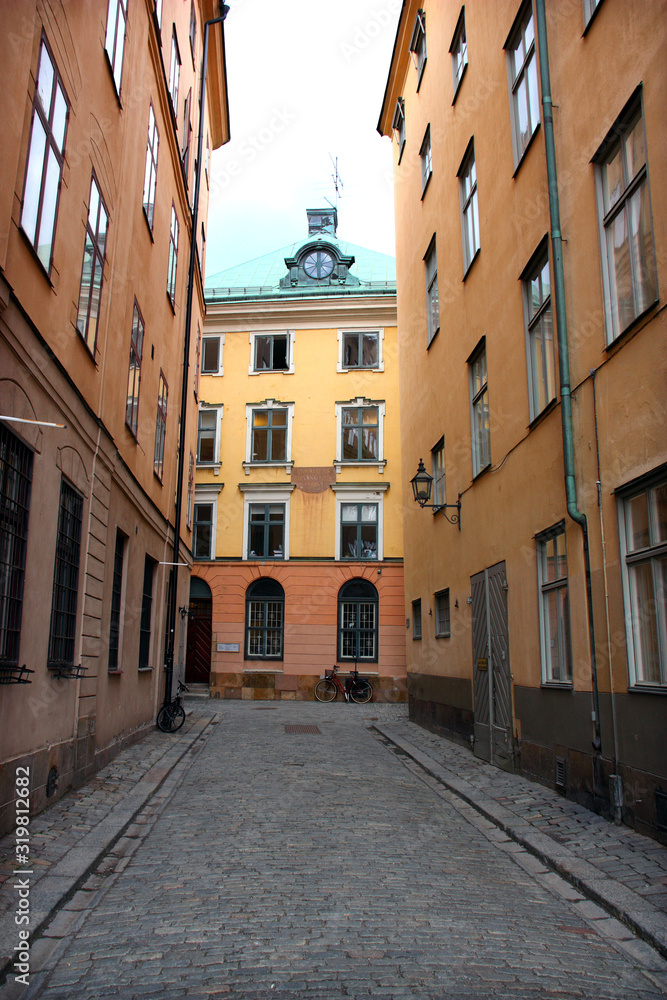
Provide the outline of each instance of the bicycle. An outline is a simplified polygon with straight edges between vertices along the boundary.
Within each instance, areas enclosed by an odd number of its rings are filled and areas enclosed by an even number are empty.
[[[365,704],[371,700],[373,693],[372,685],[367,678],[359,677],[356,665],[354,671],[348,678],[344,688],[338,676],[338,666],[334,664],[331,672],[325,671],[325,677],[318,682],[315,688],[315,698],[321,702],[332,702],[337,696],[338,692],[342,693],[347,702],[350,698],[357,704]]]
[[[185,710],[182,705],[182,692],[190,690],[179,680],[177,694],[167,703],[161,708],[157,716],[157,726],[164,732],[176,732],[183,726],[186,716]]]

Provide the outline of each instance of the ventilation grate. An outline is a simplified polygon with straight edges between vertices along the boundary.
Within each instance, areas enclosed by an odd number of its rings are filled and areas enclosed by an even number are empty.
[[[321,735],[321,732],[316,725],[308,724],[284,724],[285,733],[289,735]]]
[[[555,784],[557,788],[565,788],[566,784],[566,763],[564,758],[556,757],[555,760]]]

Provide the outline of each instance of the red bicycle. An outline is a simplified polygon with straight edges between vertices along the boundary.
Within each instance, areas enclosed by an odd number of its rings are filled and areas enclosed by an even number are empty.
[[[331,672],[325,672],[325,677],[318,682],[315,688],[315,697],[322,702],[330,702],[334,700],[339,692],[343,695],[346,701],[351,700],[358,704],[365,704],[371,700],[373,693],[372,685],[368,679],[359,676],[357,668],[349,675],[344,688],[338,676],[338,666],[334,664]]]

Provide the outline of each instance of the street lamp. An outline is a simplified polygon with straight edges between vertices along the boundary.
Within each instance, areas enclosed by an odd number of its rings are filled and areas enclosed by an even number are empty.
[[[461,530],[460,520],[461,516],[461,494],[459,493],[457,502],[453,504],[442,503],[438,504],[429,503],[432,492],[433,478],[426,470],[422,458],[420,458],[417,472],[411,481],[415,501],[423,508],[427,507],[432,508],[435,512],[444,511],[444,516],[450,523],[458,525],[459,530]],[[449,515],[445,512],[449,508],[456,509],[457,513]]]

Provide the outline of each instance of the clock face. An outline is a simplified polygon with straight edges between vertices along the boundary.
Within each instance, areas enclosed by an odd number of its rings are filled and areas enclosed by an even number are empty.
[[[326,277],[332,272],[334,265],[334,261],[330,254],[323,251],[317,250],[308,254],[304,261],[303,266],[306,273],[309,277],[317,279]]]

